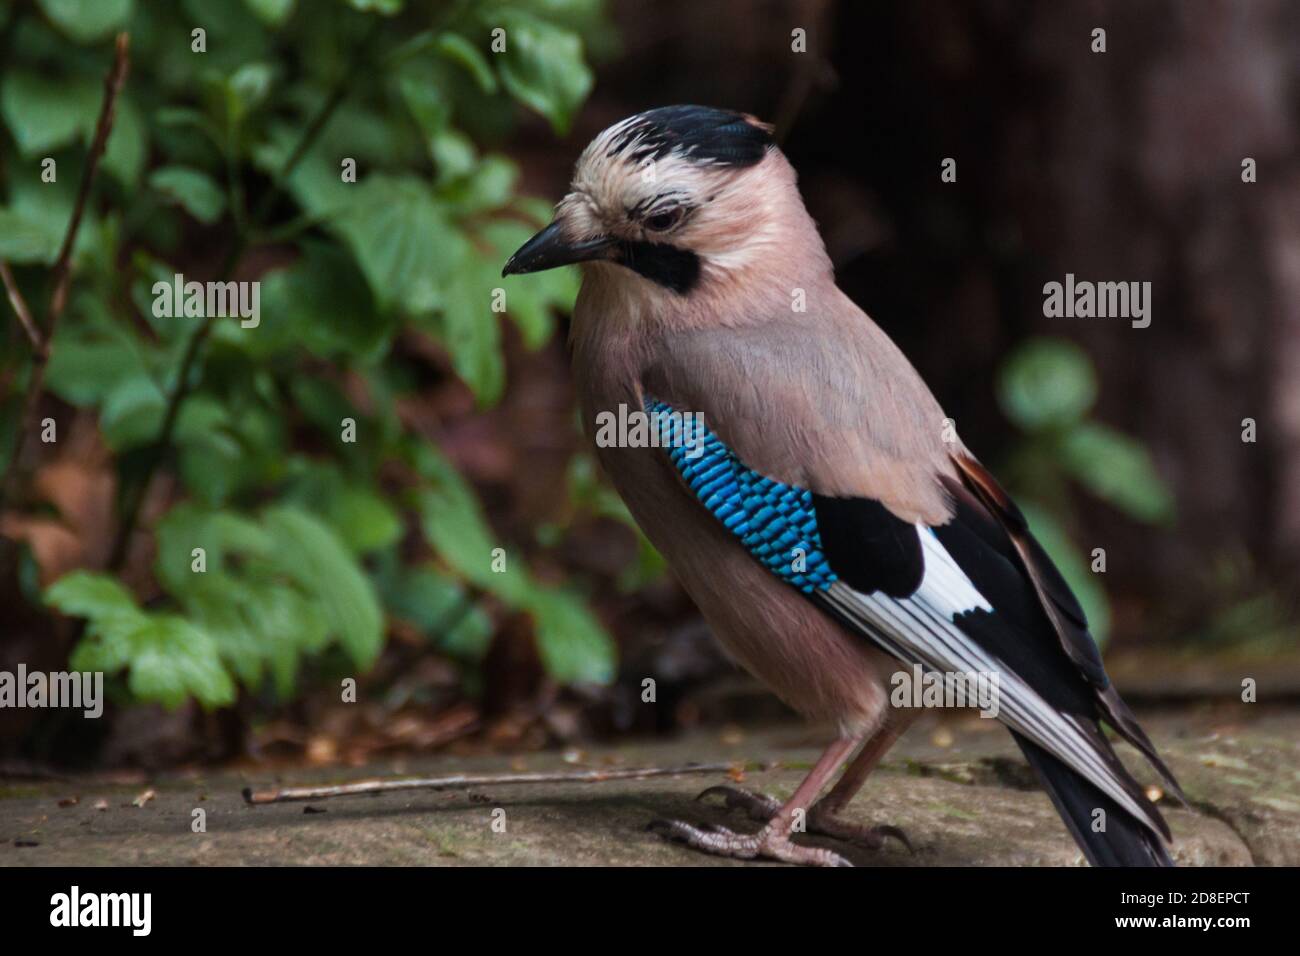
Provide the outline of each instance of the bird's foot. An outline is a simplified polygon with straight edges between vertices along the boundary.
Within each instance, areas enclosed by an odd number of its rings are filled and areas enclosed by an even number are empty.
[[[814,807],[810,813],[807,826],[809,832],[823,835],[874,850],[883,849],[887,838],[893,838],[902,844],[911,854],[915,855],[915,849],[909,838],[901,828],[886,824],[871,825],[857,824],[843,819],[827,811],[819,811]]]
[[[870,849],[877,850],[883,848],[886,838],[892,837],[902,843],[911,853],[915,853],[913,845],[903,830],[891,825],[867,826],[846,821],[814,803],[803,821],[806,832],[830,837]],[[780,801],[765,794],[729,786],[713,786],[698,794],[697,801],[713,796],[722,796],[726,809],[741,808],[753,819],[763,822],[770,821],[782,807]]]
[[[812,866],[853,866],[848,860],[830,850],[796,844],[787,835],[773,825],[767,825],[755,835],[739,834],[720,826],[699,827],[680,821],[655,820],[646,828],[674,842],[679,842],[714,855],[742,859],[769,859],[792,864]]]

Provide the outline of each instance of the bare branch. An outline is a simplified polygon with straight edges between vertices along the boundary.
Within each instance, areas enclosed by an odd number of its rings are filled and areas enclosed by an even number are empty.
[[[3,284],[10,303],[33,347],[35,354],[39,355],[45,350],[45,344],[36,325],[26,302],[17,286],[8,263],[0,258],[0,280]]]
[[[24,402],[24,410],[15,439],[13,451],[0,484],[0,509],[7,498],[18,471],[27,436],[34,428],[49,357],[49,344],[53,339],[56,326],[66,304],[71,276],[71,257],[92,185],[112,129],[117,103],[129,69],[129,35],[121,32],[116,38],[114,62],[106,77],[102,104],[73,212],[52,272],[53,285],[44,334],[32,323],[29,338],[34,332],[43,344],[37,348]],[[6,290],[11,283],[6,279]]]
[[[244,801],[252,805],[323,799],[333,797],[383,793],[420,789],[439,790],[502,785],[547,783],[595,783],[613,780],[626,780],[689,774],[722,773],[745,768],[741,763],[714,763],[710,764],[689,764],[676,767],[658,768],[605,769],[563,772],[546,772],[513,774],[459,775],[429,778],[407,778],[391,780],[366,780],[345,784],[315,787],[280,788],[255,792],[249,787],[243,791]]]
[[[71,256],[94,178],[105,151],[115,118],[116,105],[129,70],[129,34],[121,33],[116,37],[114,65],[105,79],[105,90],[93,140],[81,180],[76,202],[53,273],[54,286],[49,309],[49,320],[47,324],[47,340],[53,337],[54,326],[66,303],[71,271]]]

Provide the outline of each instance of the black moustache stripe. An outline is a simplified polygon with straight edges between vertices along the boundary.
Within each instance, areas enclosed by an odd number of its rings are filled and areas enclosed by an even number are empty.
[[[698,282],[701,269],[699,257],[691,251],[668,244],[639,241],[622,241],[618,247],[617,261],[624,266],[653,281],[679,294],[687,294]]]

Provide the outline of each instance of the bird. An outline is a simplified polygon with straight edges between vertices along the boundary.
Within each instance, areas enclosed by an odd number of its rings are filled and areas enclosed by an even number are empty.
[[[582,152],[554,218],[505,262],[503,278],[578,263],[583,274],[570,325],[569,346],[581,422],[601,466],[643,532],[663,556],[729,656],[806,719],[833,728],[834,737],[791,797],[784,801],[729,785],[704,791],[763,824],[752,834],[677,820],[654,821],[650,827],[666,838],[720,856],[826,866],[850,865],[838,851],[793,841],[796,828],[879,849],[888,837],[911,842],[895,825],[855,825],[840,813],[919,712],[890,700],[899,673],[996,676],[997,718],[1009,730],[1087,861],[1094,866],[1168,866],[1172,836],[1163,815],[1114,751],[1103,724],[1145,756],[1171,795],[1186,803],[1182,790],[1106,673],[1083,609],[1009,495],[959,438],[954,424],[903,352],[836,284],[832,263],[772,128],[746,112],[679,104],[641,112],[604,129]],[[601,423],[619,411],[647,415],[648,432],[597,441]]]

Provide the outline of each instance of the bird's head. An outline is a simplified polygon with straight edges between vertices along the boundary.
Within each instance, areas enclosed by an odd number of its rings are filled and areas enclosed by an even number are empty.
[[[749,115],[701,106],[670,106],[637,114],[603,131],[588,145],[577,162],[570,191],[557,206],[554,221],[522,246],[506,264],[502,275],[534,272],[580,262],[598,269],[615,269],[630,282],[647,282],[674,295],[690,296],[716,279],[735,274],[764,256],[778,256],[785,209],[792,201],[804,216],[791,169],[774,144],[770,128]]]

